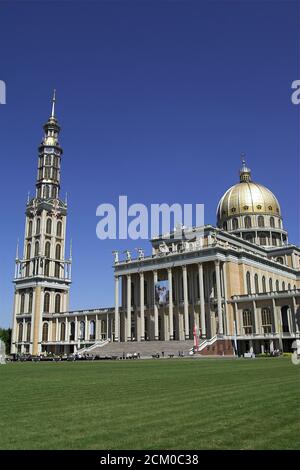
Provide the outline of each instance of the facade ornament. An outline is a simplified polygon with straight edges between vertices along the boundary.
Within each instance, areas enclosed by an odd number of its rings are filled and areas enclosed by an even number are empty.
[[[126,260],[127,262],[131,261],[131,252],[129,250],[125,250],[124,252],[126,255]]]
[[[138,254],[138,259],[144,259],[144,250],[141,248],[137,248]]]

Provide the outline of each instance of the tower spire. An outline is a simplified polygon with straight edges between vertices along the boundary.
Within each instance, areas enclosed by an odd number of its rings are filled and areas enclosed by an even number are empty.
[[[56,89],[54,89],[53,94],[52,103],[52,107],[51,118],[55,118],[55,111],[56,95]]]
[[[247,167],[245,157],[246,157],[245,153],[241,153],[242,165],[241,169],[240,170],[240,182],[251,182],[251,170]]]

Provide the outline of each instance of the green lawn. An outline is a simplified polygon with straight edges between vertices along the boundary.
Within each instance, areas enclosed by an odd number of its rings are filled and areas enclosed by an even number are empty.
[[[0,367],[0,449],[240,449],[300,449],[299,405],[300,401],[300,366],[293,365],[289,359],[278,358],[264,359],[216,360],[169,359],[162,360],[110,361],[52,363],[11,363]]]

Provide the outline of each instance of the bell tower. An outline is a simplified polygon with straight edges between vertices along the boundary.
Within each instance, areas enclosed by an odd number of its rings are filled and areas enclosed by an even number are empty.
[[[55,348],[56,336],[54,329],[55,322],[50,321],[53,317],[67,311],[69,306],[69,290],[71,282],[71,259],[65,260],[66,223],[67,215],[67,203],[60,198],[60,185],[62,150],[58,140],[60,129],[55,113],[56,94],[54,89],[51,114],[44,127],[44,137],[38,149],[39,153],[35,197],[27,199],[23,252],[20,258],[18,246],[16,255],[14,283],[15,287],[13,315],[12,353],[29,353],[35,355],[47,349],[43,342],[52,343]]]

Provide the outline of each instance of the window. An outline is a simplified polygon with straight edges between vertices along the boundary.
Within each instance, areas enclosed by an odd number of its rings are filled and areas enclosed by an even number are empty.
[[[252,225],[250,216],[246,216],[244,220],[245,226],[245,228],[251,228]]]
[[[50,293],[48,292],[46,292],[44,298],[44,311],[45,313],[49,313],[50,303]]]
[[[235,217],[232,221],[232,228],[233,230],[237,230],[238,228],[238,219],[236,218]]]
[[[80,334],[79,338],[82,339],[86,338],[85,337],[85,323],[84,321],[80,321]]]
[[[262,278],[262,288],[264,293],[266,293],[266,279],[264,275]]]
[[[28,226],[28,237],[31,237],[32,235],[32,228],[33,224],[32,221],[29,221]]]
[[[279,292],[279,282],[280,281],[276,280],[276,292]]]
[[[20,314],[23,314],[25,311],[25,293],[22,293],[21,295],[20,310]]]
[[[27,322],[27,326],[26,337],[26,341],[29,342],[30,342],[31,330],[31,323],[29,322]]]
[[[265,226],[264,221],[264,217],[262,216],[258,216],[258,227],[263,227]]]
[[[44,274],[45,276],[49,276],[50,268],[50,262],[51,261],[47,260],[45,262]]]
[[[75,322],[71,322],[70,329],[70,340],[73,341],[75,340]]]
[[[32,313],[33,299],[33,293],[31,292],[30,291],[29,296],[28,312],[28,313]]]
[[[28,260],[30,259],[31,251],[31,245],[30,243],[27,245],[26,258]]]
[[[283,264],[283,258],[281,257],[277,257],[277,262],[280,262],[278,263]]]
[[[269,291],[272,292],[273,290],[273,282],[271,277],[269,280]]]
[[[243,325],[245,334],[251,334],[252,332],[252,318],[251,311],[248,309],[247,309],[243,311]]]
[[[259,291],[259,285],[258,276],[256,273],[254,277],[255,289],[255,291],[258,295]]]
[[[263,308],[261,312],[262,327],[263,331],[264,334],[268,334],[271,333],[272,322],[271,317],[271,312],[269,308]]]
[[[251,278],[249,270],[246,275],[247,292],[248,295],[251,295]]]
[[[38,218],[36,222],[36,234],[38,235],[40,232],[40,218]]]
[[[46,258],[50,258],[50,249],[51,247],[50,242],[46,242],[45,247],[45,256]]]
[[[55,313],[60,313],[61,302],[61,298],[60,294],[56,294],[55,299]]]
[[[262,246],[266,245],[266,236],[262,234],[261,236],[260,234],[260,245],[264,245]]]
[[[36,258],[39,254],[39,244],[38,240],[35,244],[35,256]]]
[[[58,221],[57,226],[57,234],[55,234],[59,237],[63,236],[62,235],[62,222],[60,221]]]
[[[285,282],[282,282],[282,291],[285,291]]]
[[[48,218],[46,224],[46,232],[47,234],[51,234],[52,230],[52,220]]]
[[[65,341],[65,324],[63,321],[61,324],[60,335],[60,339],[61,341]]]
[[[56,247],[56,256],[55,256],[57,260],[60,260],[61,258],[61,245],[57,244]]]
[[[291,290],[291,284],[289,282],[288,286],[288,290]]]
[[[42,334],[42,341],[44,342],[48,341],[48,323],[44,323],[43,325]]]
[[[18,342],[22,342],[23,336],[23,325],[20,321],[18,329]]]
[[[275,222],[274,217],[270,217],[270,227],[275,228]]]
[[[90,340],[95,340],[95,322],[96,321],[92,320],[90,322]]]

